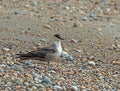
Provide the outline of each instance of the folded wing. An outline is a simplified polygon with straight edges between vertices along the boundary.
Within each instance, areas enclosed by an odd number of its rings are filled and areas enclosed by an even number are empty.
[[[50,53],[55,53],[57,51],[52,47],[46,47],[38,49],[34,51],[33,51],[23,54],[17,54],[18,56],[16,57],[22,59],[20,60],[31,59],[38,59],[45,58],[46,55]]]

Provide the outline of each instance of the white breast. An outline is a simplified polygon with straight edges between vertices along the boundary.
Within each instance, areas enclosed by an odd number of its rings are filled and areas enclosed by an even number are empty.
[[[62,48],[63,47],[59,46],[57,47],[59,48],[57,48],[60,56],[62,53]]]

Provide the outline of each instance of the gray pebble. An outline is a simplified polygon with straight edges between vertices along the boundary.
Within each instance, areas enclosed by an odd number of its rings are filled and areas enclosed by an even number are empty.
[[[108,89],[106,88],[104,88],[100,91],[108,91]]]
[[[50,78],[46,76],[43,76],[42,79],[42,83],[44,83],[52,85],[52,82]]]
[[[117,91],[117,89],[116,88],[112,88],[112,91]]]
[[[27,82],[22,83],[26,86],[28,86],[30,84]]]
[[[37,73],[33,72],[34,77],[39,78],[40,78],[40,75]]]
[[[83,51],[81,50],[77,50],[75,51],[81,53]]]
[[[20,14],[18,13],[20,12],[16,10],[14,13],[16,15]]]
[[[31,65],[31,62],[29,61],[25,61],[25,65]]]
[[[91,13],[89,15],[90,18],[94,18],[95,16],[95,14]]]
[[[14,84],[19,85],[20,83],[17,79],[13,81]]]
[[[37,6],[37,2],[33,1],[32,4],[33,6]]]
[[[75,59],[73,57],[69,55],[70,56],[65,57],[66,59],[67,60],[71,61]]]
[[[36,84],[41,83],[41,80],[38,78],[34,77],[33,80],[34,80]]]
[[[110,0],[101,0],[101,2],[108,2]]]
[[[80,19],[83,21],[86,21],[87,19],[88,18],[84,16]]]

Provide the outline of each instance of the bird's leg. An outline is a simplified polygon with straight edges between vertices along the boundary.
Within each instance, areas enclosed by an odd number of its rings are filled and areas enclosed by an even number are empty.
[[[48,69],[51,70],[52,70],[51,66],[50,65],[50,61],[48,61]]]

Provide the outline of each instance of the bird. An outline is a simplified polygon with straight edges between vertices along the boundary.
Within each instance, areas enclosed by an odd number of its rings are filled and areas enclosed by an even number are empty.
[[[59,41],[55,42],[54,41],[51,45],[41,48],[39,48],[36,50],[25,53],[15,54],[17,55],[17,59],[18,58],[21,60],[34,59],[34,60],[47,61],[48,63],[48,69],[51,70],[50,62],[53,61],[60,60],[60,57],[62,53],[62,49],[61,42]]]

